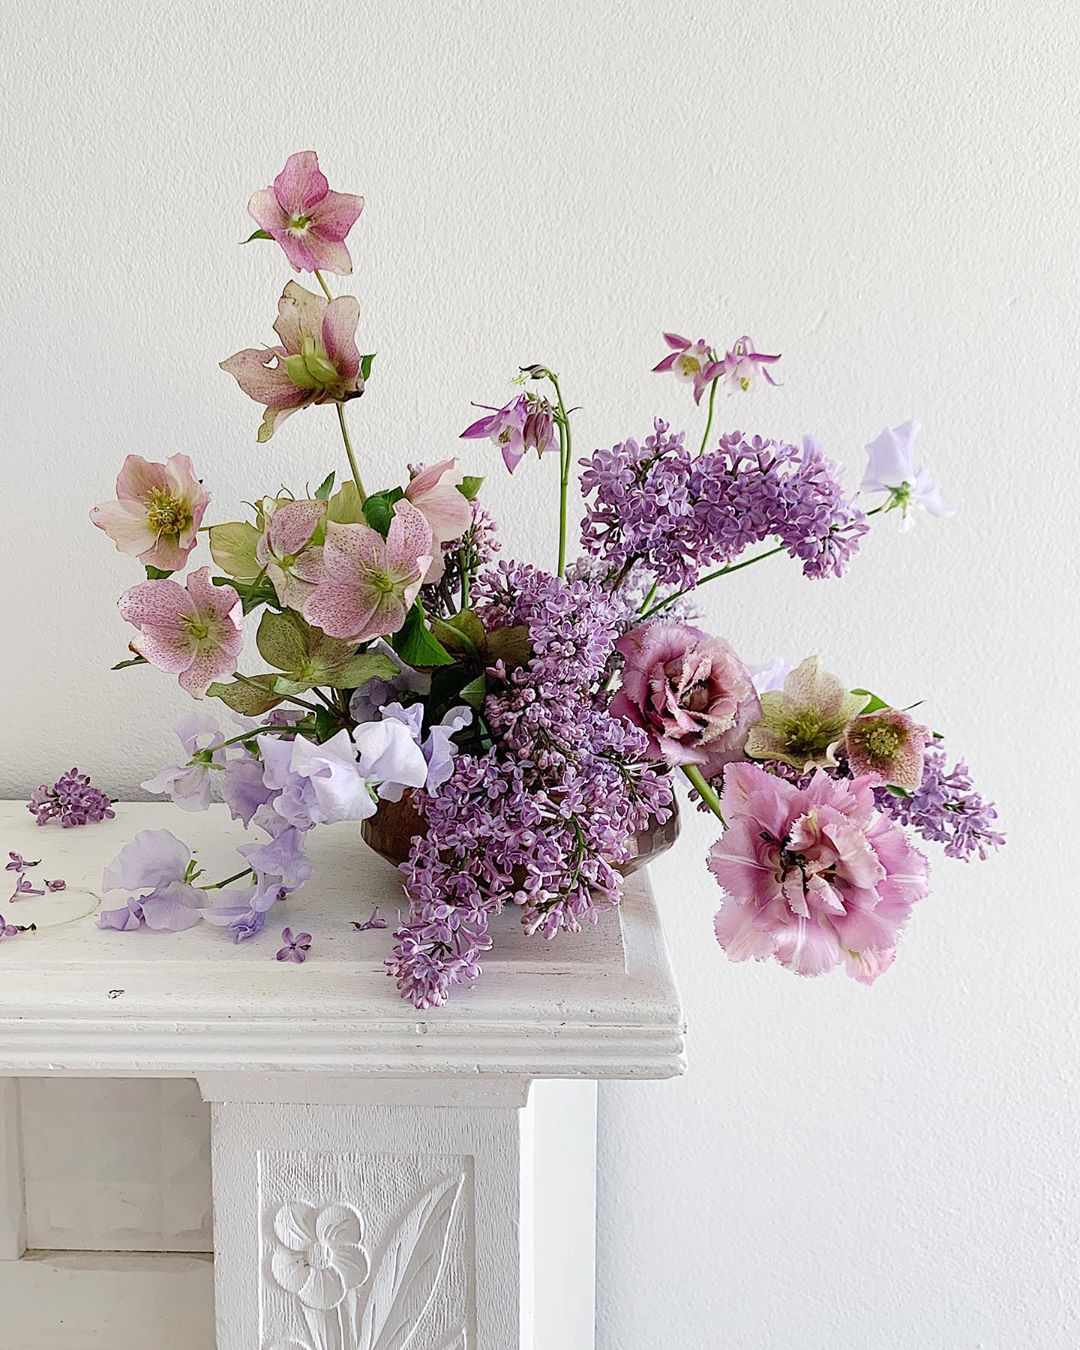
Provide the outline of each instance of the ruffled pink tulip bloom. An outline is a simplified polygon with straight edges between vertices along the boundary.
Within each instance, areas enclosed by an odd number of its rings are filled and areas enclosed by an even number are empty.
[[[625,659],[621,688],[611,703],[611,713],[643,729],[650,738],[650,751],[672,765],[696,765],[707,779],[716,776],[725,764],[742,755],[750,727],[760,715],[760,703],[749,671],[728,643],[684,624],[645,623],[625,634],[615,646]]]
[[[364,197],[330,191],[327,179],[319,169],[317,155],[313,150],[292,154],[270,188],[255,192],[249,200],[248,209],[251,216],[281,247],[296,271],[326,270],[343,276],[352,272],[352,260],[343,240],[363,210]]]
[[[320,524],[326,519],[327,504],[319,499],[263,504],[264,529],[255,547],[256,559],[265,570],[282,605],[300,611],[322,573],[322,547],[310,542]]]
[[[423,515],[432,531],[432,562],[424,579],[425,583],[435,583],[443,577],[445,569],[443,545],[460,538],[469,527],[472,517],[472,505],[458,489],[464,475],[457,469],[457,460],[453,458],[423,468],[413,476],[404,495]]]
[[[358,642],[394,633],[402,626],[432,561],[432,530],[423,514],[410,502],[403,499],[394,504],[394,515],[386,538],[367,524],[328,523],[323,551],[323,575],[304,605],[304,617],[328,635]]]
[[[725,768],[721,805],[728,828],[709,852],[708,867],[728,897],[714,918],[715,935],[731,960],[772,959],[801,975],[818,975],[843,963],[850,977],[869,985],[893,962],[898,937],[915,903],[927,894],[927,862],[890,818],[876,810],[872,778],[835,779],[819,769],[803,789],[748,762],[739,762]]]
[[[724,368],[723,362],[715,360],[711,349],[704,339],[693,341],[674,333],[664,332],[663,337],[671,351],[653,369],[654,373],[672,372],[680,381],[692,384],[695,403],[699,403],[703,393],[713,379],[722,373]]]
[[[116,481],[116,500],[96,506],[89,512],[92,523],[107,533],[120,552],[138,557],[143,563],[163,570],[174,571],[184,566],[197,541],[197,535],[209,498],[186,455],[175,454],[163,463],[149,462],[137,455],[127,455]]]
[[[195,698],[202,698],[211,682],[233,671],[242,646],[241,605],[236,591],[230,586],[214,587],[209,578],[209,568],[204,567],[188,575],[185,587],[170,579],[147,581],[130,588],[119,600],[120,616],[140,630],[138,636],[132,640],[131,647],[157,668],[178,675],[180,685]]]
[[[279,346],[242,350],[221,363],[219,367],[234,376],[243,391],[266,408],[257,439],[263,443],[271,437],[277,425],[301,407],[330,401],[343,402],[360,395],[365,385],[360,375],[360,355],[355,338],[360,306],[354,297],[342,296],[329,301],[290,281],[286,286],[278,304],[278,317],[273,327],[281,341]]]

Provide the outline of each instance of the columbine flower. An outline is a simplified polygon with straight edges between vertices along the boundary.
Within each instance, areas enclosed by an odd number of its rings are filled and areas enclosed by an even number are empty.
[[[360,373],[360,356],[354,336],[359,319],[359,305],[354,297],[342,296],[329,301],[289,281],[278,303],[278,317],[274,326],[282,345],[261,349],[244,349],[219,364],[220,368],[233,375],[244,392],[265,408],[257,439],[263,443],[271,437],[277,425],[300,407],[332,401],[342,402],[361,395],[364,385]]]
[[[219,747],[223,738],[216,720],[205,713],[195,712],[181,719],[176,728],[176,733],[188,758],[181,764],[167,767],[140,785],[144,790],[158,794],[168,794],[181,809],[192,811],[206,810],[210,803],[211,766],[223,766],[227,753]]]
[[[728,827],[710,851],[708,867],[729,897],[713,920],[717,939],[732,961],[772,958],[799,974],[816,976],[843,962],[850,977],[868,985],[893,962],[897,939],[914,903],[927,894],[926,861],[891,820],[877,811],[869,779],[837,780],[819,769],[804,789],[785,781],[755,765],[740,763],[727,766],[721,804]]]
[[[710,382],[724,371],[724,363],[716,360],[711,348],[704,339],[692,341],[677,334],[665,332],[662,337],[672,351],[653,367],[654,372],[671,372],[682,382],[692,383],[695,404],[699,402]]]
[[[457,469],[457,461],[453,458],[421,468],[413,475],[404,495],[423,515],[433,532],[432,561],[424,579],[425,583],[437,583],[444,574],[443,546],[451,541],[461,538],[470,525],[472,518],[472,505],[458,489],[463,476]]]
[[[164,463],[149,462],[137,455],[127,455],[116,481],[117,500],[96,506],[89,512],[92,523],[107,533],[120,552],[138,557],[143,563],[164,570],[173,571],[183,567],[197,542],[197,533],[210,497],[195,476],[190,459],[186,455],[175,454]]]
[[[214,587],[209,578],[209,569],[204,567],[188,576],[184,587],[171,579],[142,582],[129,590],[119,600],[120,615],[139,630],[139,636],[133,639],[130,646],[152,664],[169,673],[177,674],[181,687],[196,698],[203,698],[210,682],[233,671],[242,645],[240,598],[231,586]]]
[[[481,418],[469,425],[461,434],[462,439],[489,438],[499,447],[508,470],[513,473],[525,452],[524,437],[524,428],[529,409],[527,396],[522,393],[501,408],[495,408],[488,405],[474,405],[489,409],[489,415]]]
[[[312,545],[312,538],[326,517],[326,503],[316,500],[305,500],[278,502],[270,500],[262,503],[263,531],[256,545],[256,559],[265,570],[282,605],[299,611],[321,575],[322,546]]]
[[[326,270],[343,276],[352,272],[352,260],[343,240],[363,210],[364,197],[330,191],[328,181],[319,169],[315,151],[292,153],[271,188],[255,192],[249,200],[248,211],[255,220],[282,248],[296,271]]]
[[[65,829],[114,818],[111,799],[91,782],[90,778],[73,767],[50,785],[41,784],[33,792],[26,806],[40,827],[56,817]]]
[[[751,339],[746,335],[736,340],[731,349],[726,352],[722,364],[722,382],[729,386],[729,392],[750,390],[758,373],[771,385],[777,385],[768,368],[780,359],[780,354],[773,355],[757,352]]]
[[[814,655],[803,662],[784,679],[783,690],[768,692],[761,696],[761,720],[751,728],[744,751],[753,759],[778,760],[805,772],[817,766],[835,765],[837,761],[835,752],[848,725],[866,704],[866,696],[848,693],[836,677],[821,670],[818,658]]]
[[[920,431],[919,423],[912,420],[893,428],[887,428],[866,447],[869,458],[861,489],[871,492],[883,492],[889,494],[886,510],[898,508],[901,513],[901,528],[907,530],[913,525],[912,509],[918,507],[937,517],[947,517],[955,514],[955,509],[945,505],[936,484],[922,467],[915,468],[913,457],[914,442]]]
[[[199,923],[205,899],[203,894],[189,883],[194,870],[190,849],[168,830],[145,830],[139,832],[105,869],[102,884],[104,890],[149,891],[144,896],[130,896],[120,905],[104,909],[99,915],[99,927],[129,931],[143,924],[152,929],[162,931],[179,931]]]
[[[303,963],[309,954],[312,943],[312,934],[305,932],[294,935],[290,927],[282,929],[282,941],[284,945],[277,951],[276,956],[277,961],[291,961],[297,963]]]
[[[610,712],[643,729],[650,738],[650,750],[671,765],[696,765],[707,779],[715,776],[729,760],[741,756],[749,727],[762,712],[749,672],[729,644],[695,628],[679,624],[648,623],[631,630],[616,643],[616,649],[625,659],[621,689],[612,701]]]
[[[918,788],[922,780],[927,730],[901,711],[888,708],[859,716],[849,723],[844,738],[844,749],[853,776],[876,775],[881,782],[913,792]]]
[[[323,576],[304,605],[304,617],[330,635],[358,642],[398,631],[432,561],[432,530],[422,513],[408,501],[400,500],[393,506],[394,515],[386,539],[369,525],[328,523],[323,555]]]

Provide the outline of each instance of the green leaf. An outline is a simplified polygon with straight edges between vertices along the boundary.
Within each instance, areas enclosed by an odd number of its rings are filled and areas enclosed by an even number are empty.
[[[405,623],[392,640],[393,648],[407,664],[415,668],[428,668],[452,664],[453,658],[443,645],[429,631],[422,606],[417,601],[409,611]]]
[[[901,798],[909,798],[912,794],[907,790],[901,787],[893,785],[886,785],[886,791],[892,795]]]
[[[237,593],[242,603],[242,611],[245,616],[253,610],[262,605],[269,605],[279,610],[280,603],[271,582],[264,577],[255,582],[247,582],[228,577],[212,577],[212,583],[217,586],[231,586]]]
[[[161,580],[170,578],[173,574],[172,570],[160,569],[151,565],[146,565],[145,569],[147,580]]]
[[[387,536],[393,517],[393,505],[404,497],[404,491],[398,487],[369,495],[363,505],[362,509],[364,518],[369,525],[380,533],[383,537]]]
[[[315,500],[327,501],[330,497],[336,477],[336,473],[332,470],[326,477],[315,491],[314,496]]]
[[[857,688],[850,691],[854,695],[866,697],[868,701],[861,711],[860,715],[875,712],[892,706],[872,692],[865,689]]]
[[[308,680],[294,680],[284,675],[280,675],[274,680],[273,687],[274,692],[286,697],[290,697],[302,694],[314,687],[313,683]]]
[[[349,479],[342,484],[338,491],[328,500],[328,519],[336,523],[360,523],[365,520],[356,485]]]
[[[149,664],[144,656],[136,655],[134,657],[120,661],[110,668],[112,671],[116,671],[140,665]]]
[[[456,654],[471,656],[483,656],[487,649],[487,635],[479,618],[473,610],[466,609],[446,620],[431,618],[430,623],[431,631],[448,650]]]
[[[467,500],[471,501],[475,500],[478,495],[484,481],[484,477],[470,476],[465,476],[458,486],[458,490]]]
[[[467,704],[475,708],[482,707],[486,694],[486,679],[485,675],[480,675],[463,687],[458,696]]]
[[[497,629],[487,634],[487,649],[492,662],[502,660],[509,671],[527,663],[532,655],[528,626],[519,625]]]
[[[391,680],[398,672],[399,668],[387,655],[376,652],[360,652],[351,657],[347,662],[342,665],[329,669],[319,682],[333,688],[344,689],[352,689],[361,688],[372,679]]]
[[[273,236],[263,229],[257,229],[246,239],[239,242],[246,244],[256,240],[272,240]]]
[[[320,707],[315,717],[315,740],[320,744],[329,739],[341,729],[343,721],[328,709]]]
[[[370,354],[363,354],[360,359],[360,373],[362,380],[366,382],[370,375],[374,359],[376,354],[371,352]]]
[[[267,611],[261,619],[256,638],[258,650],[266,662],[278,670],[294,676],[301,676],[310,648],[308,637],[312,630],[298,615],[291,611],[279,612]]]
[[[209,536],[211,553],[217,566],[230,577],[248,580],[253,580],[261,570],[255,551],[261,533],[250,522],[230,522],[210,527]]]
[[[235,712],[250,716],[260,716],[281,703],[281,696],[273,691],[273,684],[278,677],[273,673],[251,676],[247,682],[234,681],[229,683],[213,682],[207,690],[207,696],[219,699]]]

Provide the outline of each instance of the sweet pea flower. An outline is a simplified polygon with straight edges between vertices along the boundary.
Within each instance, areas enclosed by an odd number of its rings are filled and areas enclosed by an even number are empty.
[[[780,360],[780,355],[761,353],[755,350],[752,339],[744,335],[737,340],[724,356],[720,378],[729,388],[729,392],[746,392],[750,390],[759,372],[768,384],[775,386],[776,382],[768,367]]]
[[[706,779],[716,776],[727,762],[742,755],[749,727],[760,714],[760,704],[749,672],[728,643],[683,624],[645,623],[631,630],[616,642],[616,649],[625,659],[621,688],[611,703],[611,713],[643,729],[650,738],[650,751],[672,765],[696,765]]]
[[[425,583],[435,583],[442,579],[445,569],[443,545],[460,538],[470,525],[472,517],[472,505],[458,489],[464,476],[457,468],[457,459],[451,458],[433,465],[422,467],[413,475],[404,496],[421,512],[432,531],[432,561],[424,579]]]
[[[936,517],[947,517],[955,514],[955,508],[948,507],[942,500],[939,489],[923,467],[915,468],[913,459],[914,443],[920,431],[920,424],[912,419],[900,425],[883,430],[878,437],[867,445],[868,464],[861,486],[863,491],[888,493],[887,511],[898,507],[901,514],[901,530],[910,529],[914,522],[912,511],[917,507]]]
[[[300,407],[329,402],[343,402],[361,395],[365,386],[360,374],[360,357],[355,338],[360,306],[354,297],[342,296],[329,301],[289,281],[278,303],[278,317],[273,327],[280,340],[280,346],[242,350],[221,363],[219,367],[234,376],[243,391],[255,401],[264,405],[264,415],[256,440],[266,442],[278,425]]]
[[[304,617],[329,635],[357,642],[396,632],[401,627],[433,560],[433,531],[422,513],[409,501],[402,499],[395,503],[387,537],[365,524],[328,523],[323,553],[323,576],[304,604]]]
[[[759,695],[769,692],[781,690],[785,679],[792,670],[792,666],[785,658],[777,657],[770,662],[761,666],[751,667],[751,674],[754,685]]]
[[[197,535],[209,498],[186,455],[175,454],[163,463],[149,462],[137,455],[127,455],[116,481],[116,500],[96,506],[90,512],[91,522],[110,536],[120,552],[137,557],[145,564],[171,572],[183,567],[197,542]]]
[[[241,603],[232,586],[214,586],[209,580],[209,569],[204,567],[186,577],[186,587],[170,579],[143,582],[126,591],[119,601],[120,616],[139,629],[139,636],[132,640],[131,647],[157,668],[178,675],[180,685],[195,698],[203,698],[210,682],[233,671],[242,645]]]
[[[210,803],[211,766],[221,767],[225,764],[226,752],[220,746],[223,737],[215,719],[205,713],[195,712],[181,719],[176,728],[176,733],[187,756],[182,764],[167,767],[154,777],[140,784],[144,790],[157,794],[168,794],[181,809],[192,811],[206,810]]]
[[[322,547],[310,542],[327,515],[326,503],[318,500],[303,500],[279,502],[269,500],[262,504],[263,531],[256,545],[256,559],[265,570],[282,605],[299,611],[321,575]]]
[[[428,695],[431,688],[431,674],[416,670],[404,663],[391,646],[382,639],[378,639],[367,650],[388,657],[398,668],[397,673],[388,680],[374,677],[352,693],[349,706],[350,715],[356,723],[362,723],[375,719],[384,705],[397,699],[406,694]]]
[[[836,751],[850,722],[866,706],[867,696],[849,693],[835,676],[821,670],[818,657],[814,656],[804,661],[786,676],[782,689],[761,694],[761,719],[751,728],[744,750],[749,758],[782,761],[804,773],[815,767],[837,764]]]
[[[848,726],[844,738],[844,748],[852,774],[856,776],[875,776],[882,782],[914,793],[919,787],[923,779],[924,753],[929,733],[904,712],[889,707],[856,717]]]
[[[406,707],[397,701],[382,706],[381,715],[384,721],[406,728],[412,743],[419,748],[424,760],[419,782],[406,781],[398,767],[378,791],[381,798],[394,802],[400,801],[406,787],[423,787],[432,794],[453,774],[453,761],[458,749],[451,737],[472,724],[473,714],[469,707],[461,705],[451,708],[439,724],[430,728],[428,736],[423,738],[424,706],[419,702]],[[410,770],[415,767],[415,761],[409,761]],[[367,729],[357,728],[358,733]]]
[[[889,817],[876,811],[872,778],[835,779],[819,768],[804,789],[744,761],[726,767],[720,805],[728,827],[709,853],[708,868],[728,897],[714,918],[715,937],[732,961],[772,959],[801,975],[818,975],[843,963],[850,977],[869,985],[893,962],[897,939],[914,903],[927,894],[927,862]]]
[[[712,380],[724,372],[724,363],[715,359],[712,349],[703,338],[693,341],[674,333],[664,332],[663,337],[671,351],[653,369],[654,373],[672,372],[679,381],[693,384],[694,403],[699,403],[703,393]]]
[[[352,262],[344,240],[363,209],[364,197],[331,191],[313,150],[291,154],[270,188],[255,192],[248,202],[249,214],[281,247],[295,270],[313,272],[321,269],[345,276],[352,272]]]
[[[230,758],[222,775],[222,799],[228,807],[232,820],[240,820],[247,828],[258,809],[270,801],[275,792],[264,782],[264,766],[261,760],[244,748],[240,754]]]
[[[180,931],[199,923],[205,901],[203,893],[189,884],[193,868],[190,849],[168,830],[145,830],[139,832],[105,869],[102,884],[104,890],[150,891],[142,896],[131,896],[120,905],[104,909],[99,916],[99,927],[129,931],[144,925],[157,931]]]
[[[462,439],[490,439],[498,446],[508,470],[513,473],[525,452],[524,431],[529,409],[527,395],[521,394],[502,407],[496,408],[489,405],[473,405],[488,409],[488,415],[470,424],[461,434]]]

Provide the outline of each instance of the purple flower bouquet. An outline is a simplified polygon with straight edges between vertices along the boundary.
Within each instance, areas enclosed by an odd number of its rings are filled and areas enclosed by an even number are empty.
[[[375,358],[357,348],[358,301],[333,294],[324,275],[352,272],[346,240],[364,199],[331,191],[312,151],[292,155],[272,186],[250,199],[256,239],[276,241],[295,271],[313,273],[318,292],[289,280],[277,302],[276,345],[243,349],[220,364],[261,408],[260,442],[300,409],[330,406],[338,422],[349,474],[255,500],[249,518],[204,525],[209,496],[184,454],[156,464],[129,454],[116,481],[116,497],[90,516],[147,574],[119,599],[120,615],[136,629],[126,666],[157,665],[197,700],[214,699],[233,712],[241,729],[230,735],[200,709],[178,728],[181,758],[144,785],[192,811],[207,807],[215,780],[233,816],[260,832],[235,876],[205,885],[187,847],[166,831],[142,832],[110,867],[110,884],[130,894],[100,919],[104,927],[178,930],[206,920],[243,942],[262,932],[270,908],[309,878],[305,835],[321,822],[411,820],[400,868],[409,907],[386,968],[418,1009],[444,1003],[453,986],[476,980],[497,913],[514,905],[526,930],[550,939],[615,904],[642,837],[670,823],[679,781],[718,824],[707,866],[723,892],[714,935],[732,960],[770,958],[804,976],[840,967],[867,985],[889,966],[912,906],[927,893],[927,864],[912,838],[940,841],[949,855],[971,860],[1002,843],[993,806],[975,791],[964,763],[950,764],[939,736],[864,687],[849,688],[812,658],[751,672],[729,640],[696,627],[692,603],[698,586],[785,552],[811,581],[842,576],[877,516],[948,515],[936,486],[912,457],[918,427],[909,421],[872,440],[860,499],[849,495],[820,446],[713,429],[719,397],[773,382],[778,359],[742,336],[727,348],[669,333],[657,370],[691,386],[705,425],[692,444],[659,417],[643,440],[626,439],[577,461],[584,512],[579,558],[569,562],[568,500],[578,417],[549,366],[521,367],[515,397],[470,422],[461,437],[494,443],[511,474],[532,454],[557,460],[555,570],[500,559],[496,525],[479,501],[483,478],[465,472],[454,457],[390,474],[392,486],[367,487],[350,439],[345,408],[366,393]],[[237,670],[245,622],[252,625],[265,670]],[[286,931],[277,959],[302,962],[312,937]],[[214,566],[186,567],[204,532]]]

